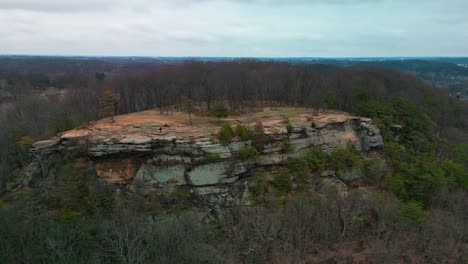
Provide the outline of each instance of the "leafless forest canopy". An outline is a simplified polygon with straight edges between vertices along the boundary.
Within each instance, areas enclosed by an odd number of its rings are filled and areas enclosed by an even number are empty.
[[[33,142],[82,125],[99,117],[102,98],[112,94],[111,102],[116,99],[115,109],[106,107],[106,113],[125,114],[155,108],[167,115],[187,109],[187,102],[198,115],[210,115],[215,105],[224,104],[230,115],[255,111],[262,107],[299,106],[314,110],[337,109],[372,118],[384,137],[385,148],[380,155],[389,163],[390,171],[386,179],[373,181],[374,192],[350,191],[348,197],[339,196],[334,188],[315,193],[284,196],[290,198],[280,205],[264,204],[250,208],[228,208],[209,224],[200,224],[188,215],[178,215],[170,221],[148,224],[148,216],[156,204],[162,206],[179,202],[186,207],[185,198],[176,195],[149,200],[137,195],[116,194],[113,188],[97,180],[93,173],[85,169],[77,169],[65,156],[53,161],[53,177],[35,180],[30,190],[12,195],[3,193],[0,204],[0,263],[175,263],[343,263],[357,261],[376,263],[463,263],[467,262],[468,220],[467,190],[468,186],[468,102],[450,96],[447,90],[432,87],[414,75],[390,69],[363,65],[342,67],[318,64],[314,65],[248,60],[208,62],[192,61],[173,63],[142,61],[135,62],[76,58],[9,58],[0,65],[0,193],[4,192],[6,180],[20,174],[30,161],[29,148]],[[310,153],[307,162],[289,164],[291,170],[309,170],[307,163],[321,163],[323,156]],[[392,133],[392,125],[402,125],[401,135],[397,141]]]

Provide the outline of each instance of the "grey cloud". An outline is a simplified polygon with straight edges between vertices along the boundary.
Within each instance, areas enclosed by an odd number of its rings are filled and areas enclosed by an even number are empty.
[[[131,55],[192,56],[341,56],[400,56],[468,54],[468,46],[462,44],[468,42],[468,34],[465,29],[468,19],[465,14],[468,9],[468,1],[464,0],[269,0],[0,0],[0,35],[5,36],[0,43],[0,52],[10,54]]]
[[[156,5],[163,5],[167,7],[189,7],[201,4],[226,2],[243,5],[246,4],[253,4],[271,7],[279,6],[310,5],[322,4],[329,5],[352,5],[374,3],[385,1],[386,0],[127,0],[40,0],[2,0],[0,3],[0,10],[22,10],[44,12],[101,12],[116,7],[129,7],[136,10],[146,10]]]
[[[172,31],[167,34],[168,39],[185,42],[185,41],[192,42],[214,42],[216,41],[216,37],[210,34],[185,31]]]
[[[62,0],[2,0],[0,3],[0,10],[24,10],[28,11],[51,12],[68,12],[93,11],[101,11],[110,7],[114,5],[115,1],[111,0],[72,0],[68,1]]]
[[[173,6],[179,6],[185,7],[194,5],[199,4],[203,4],[207,2],[227,2],[237,4],[253,4],[266,6],[271,7],[276,7],[302,5],[315,5],[319,4],[328,5],[354,5],[374,3],[380,3],[386,0],[173,0],[167,3]]]
[[[350,4],[371,3],[377,3],[383,1],[381,0],[227,0],[229,1],[239,3],[252,3],[273,4]]]

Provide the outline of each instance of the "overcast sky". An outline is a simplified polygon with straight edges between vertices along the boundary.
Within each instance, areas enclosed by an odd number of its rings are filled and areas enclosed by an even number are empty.
[[[468,56],[468,0],[0,0],[0,54],[139,56],[213,56],[258,57],[348,57],[377,56]]]

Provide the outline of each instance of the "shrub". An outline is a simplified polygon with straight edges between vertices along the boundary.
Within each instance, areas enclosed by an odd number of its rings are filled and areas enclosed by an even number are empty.
[[[289,170],[287,169],[282,169],[276,174],[275,174],[273,179],[272,184],[278,191],[283,192],[290,192],[292,189],[292,183]]]
[[[300,132],[302,137],[305,138],[309,137],[308,132],[307,134],[307,129],[306,127],[302,127]]]
[[[220,118],[224,118],[228,116],[228,110],[224,104],[225,103],[220,102],[216,102],[212,110],[213,115],[218,118],[218,121]]]
[[[73,224],[77,223],[80,219],[80,214],[76,212],[72,211],[68,209],[64,209],[62,213],[60,218],[60,222],[66,224]]]
[[[405,183],[402,176],[400,174],[396,174],[395,175],[391,175],[391,176],[386,178],[385,183],[385,188],[392,192],[400,199],[404,201],[408,199],[408,192],[407,194]]]
[[[196,143],[196,141],[194,137],[192,136],[190,136],[189,139],[189,144],[193,144],[192,145]]]
[[[217,140],[216,139],[216,135],[213,131],[210,136],[210,141],[212,144],[216,144]]]
[[[384,160],[378,158],[374,158],[370,160],[365,160],[363,163],[364,176],[364,180],[367,182],[376,182],[381,180],[386,176],[387,170]]]
[[[156,167],[161,166],[165,165],[164,164],[164,161],[160,158],[156,158],[158,159],[153,159],[151,160],[151,164]]]
[[[43,181],[39,187],[34,191],[37,192],[36,198],[38,202],[49,208],[56,209],[66,208],[75,211],[80,212],[84,209],[83,204],[86,204],[86,198],[89,194],[89,176],[86,171],[73,165],[73,164],[66,160],[60,160],[56,168],[53,168],[55,172],[56,177],[49,180],[51,181]]]
[[[266,143],[266,136],[264,132],[263,124],[261,122],[257,122],[254,127],[254,129],[252,133],[252,146],[256,148],[258,152],[259,151],[263,151],[264,147]]]
[[[190,206],[189,199],[191,198],[191,194],[188,189],[189,188],[184,188],[184,186],[177,186],[172,192],[170,196],[174,198],[175,202],[175,205],[171,205],[171,210],[172,208],[174,212],[177,211],[189,208]]]
[[[282,143],[280,151],[282,153],[289,153],[293,151],[294,151],[294,147],[293,146],[290,142],[289,140],[284,140]]]
[[[330,156],[330,162],[333,167],[334,168],[338,170],[341,169],[352,167],[359,165],[360,165],[361,161],[361,154],[359,151],[346,149],[341,149],[334,151]]]
[[[220,161],[221,159],[220,155],[217,153],[209,153],[206,155],[206,159],[205,159],[207,163],[214,163]]]
[[[287,133],[290,134],[292,133],[294,128],[293,127],[289,122],[286,126]]]
[[[237,136],[239,136],[243,142],[244,141],[251,140],[253,132],[248,128],[242,125],[237,125],[235,131]]]
[[[414,202],[412,201],[401,205],[399,213],[400,219],[402,222],[413,226],[419,226],[427,222],[427,215],[423,208],[423,207],[420,203]]]
[[[299,187],[304,188],[307,180],[309,176],[309,172],[310,170],[308,166],[306,161],[304,160],[292,158],[288,158],[288,167],[292,173],[293,173],[296,178],[296,182],[298,183]]]
[[[449,184],[453,186],[458,186],[466,190],[468,190],[468,173],[463,167],[461,164],[458,164],[451,161],[446,161],[441,164],[443,166],[441,166],[444,171],[445,177],[448,181]]]
[[[239,150],[239,156],[241,160],[249,160],[257,158],[258,152],[254,147],[250,146],[249,147],[243,148]]]
[[[266,193],[267,189],[267,182],[265,172],[261,171],[263,172],[258,173],[255,175],[255,179],[252,185],[249,186],[249,190],[252,195],[253,200],[258,203],[263,203],[264,201],[264,194]]]
[[[297,172],[308,171],[309,169],[309,168],[306,161],[304,160],[293,158],[288,158],[288,168],[289,168],[291,172]]]
[[[234,133],[233,132],[232,128],[229,123],[225,122],[222,126],[218,134],[218,139],[221,141],[222,145],[228,145],[231,141]]]
[[[24,148],[31,146],[34,142],[34,139],[30,138],[32,137],[26,136],[22,136],[16,143],[17,146]]]
[[[328,163],[328,158],[327,156],[320,147],[316,146],[314,146],[307,154],[305,158],[306,161],[309,168],[313,171],[319,171],[327,169]]]
[[[100,212],[104,214],[110,214],[113,208],[113,204],[114,200],[112,187],[110,188],[102,188],[90,187],[88,191],[88,195],[84,198],[85,202],[84,205],[88,213],[95,213]]]

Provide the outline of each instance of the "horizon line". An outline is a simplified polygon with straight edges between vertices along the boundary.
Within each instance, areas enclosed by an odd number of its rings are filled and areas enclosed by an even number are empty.
[[[0,57],[53,57],[68,58],[66,57],[83,58],[151,58],[156,59],[160,58],[167,59],[197,59],[201,58],[218,59],[313,59],[317,60],[330,59],[368,59],[372,58],[393,59],[409,59],[432,58],[468,58],[468,55],[454,56],[338,56],[334,57],[296,56],[228,56],[167,56],[155,55],[157,56],[149,55],[69,55],[47,54],[0,54]]]

